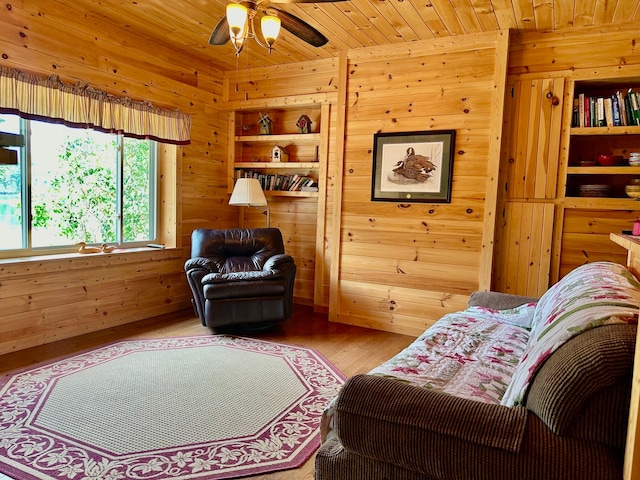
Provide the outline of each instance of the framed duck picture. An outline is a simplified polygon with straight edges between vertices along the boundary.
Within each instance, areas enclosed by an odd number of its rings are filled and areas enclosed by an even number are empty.
[[[441,203],[450,203],[454,154],[455,150],[455,130],[438,130],[436,131],[426,131],[391,133],[378,133],[374,135],[372,184],[371,201]]]

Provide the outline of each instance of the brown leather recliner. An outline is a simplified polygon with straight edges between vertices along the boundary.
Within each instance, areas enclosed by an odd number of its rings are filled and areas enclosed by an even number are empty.
[[[281,232],[276,228],[258,228],[254,229],[229,229],[225,230],[197,229],[192,232],[191,258],[185,262],[186,275],[193,294],[192,304],[203,324],[213,328],[226,326],[276,322],[286,320],[291,316],[296,268],[293,258],[285,253]]]

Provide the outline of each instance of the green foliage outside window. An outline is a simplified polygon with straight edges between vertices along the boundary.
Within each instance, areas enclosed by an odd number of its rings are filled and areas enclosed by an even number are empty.
[[[154,215],[152,199],[154,160],[151,149],[154,142],[127,138],[85,130],[71,129],[57,125],[39,126],[50,136],[49,141],[44,141],[44,133],[37,135],[37,129],[33,127],[31,142],[43,142],[50,146],[43,148],[41,143],[31,149],[31,226],[33,246],[69,245],[82,241],[89,243],[112,243],[146,241],[154,239],[151,223]],[[16,235],[20,236],[21,212],[21,172],[19,166],[0,166],[0,223],[12,228]],[[123,157],[122,168],[122,233],[118,240],[118,171],[118,140],[122,142]],[[19,239],[0,241],[0,249],[19,248]]]

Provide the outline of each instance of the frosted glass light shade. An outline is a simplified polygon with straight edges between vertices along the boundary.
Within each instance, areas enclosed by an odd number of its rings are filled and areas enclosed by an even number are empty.
[[[243,33],[248,15],[248,11],[246,7],[240,4],[232,3],[227,5],[226,10],[226,16],[232,38],[239,38]]]
[[[257,179],[249,178],[241,178],[236,181],[231,197],[229,201],[229,205],[246,206],[264,206],[269,205],[259,182]]]
[[[277,16],[266,15],[261,18],[261,30],[263,37],[269,46],[271,47],[277,38],[281,27],[281,21]]]

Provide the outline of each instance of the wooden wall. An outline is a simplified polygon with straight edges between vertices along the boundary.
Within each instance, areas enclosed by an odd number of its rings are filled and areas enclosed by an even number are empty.
[[[58,74],[64,82],[82,81],[104,90],[180,110],[192,116],[191,145],[171,150],[173,158],[163,160],[161,186],[163,193],[161,240],[173,248],[160,251],[91,256],[73,255],[68,258],[46,258],[21,262],[3,262],[0,272],[0,353],[9,351],[190,307],[188,288],[182,264],[187,257],[191,231],[198,227],[225,227],[237,225],[237,210],[227,206],[228,196],[225,183],[226,117],[219,109],[222,92],[221,74],[196,58],[188,58],[124,31],[117,30],[103,20],[53,0],[40,0],[36,2],[15,2],[2,8],[0,19],[0,64],[38,74]]]
[[[417,42],[380,48],[352,50],[348,54],[346,104],[346,140],[343,163],[340,228],[335,237],[339,242],[339,278],[331,293],[337,321],[391,331],[417,335],[444,314],[464,307],[471,292],[480,288],[487,267],[483,259],[483,244],[492,240],[485,238],[484,224],[494,196],[488,172],[498,165],[498,148],[492,153],[492,134],[500,135],[500,127],[492,133],[492,119],[496,113],[501,122],[503,97],[494,98],[496,89],[502,92],[507,55],[505,39],[493,33],[450,38],[445,41]],[[424,203],[374,202],[370,201],[371,189],[373,135],[378,132],[404,132],[452,129],[456,131],[451,203],[436,204]]]

